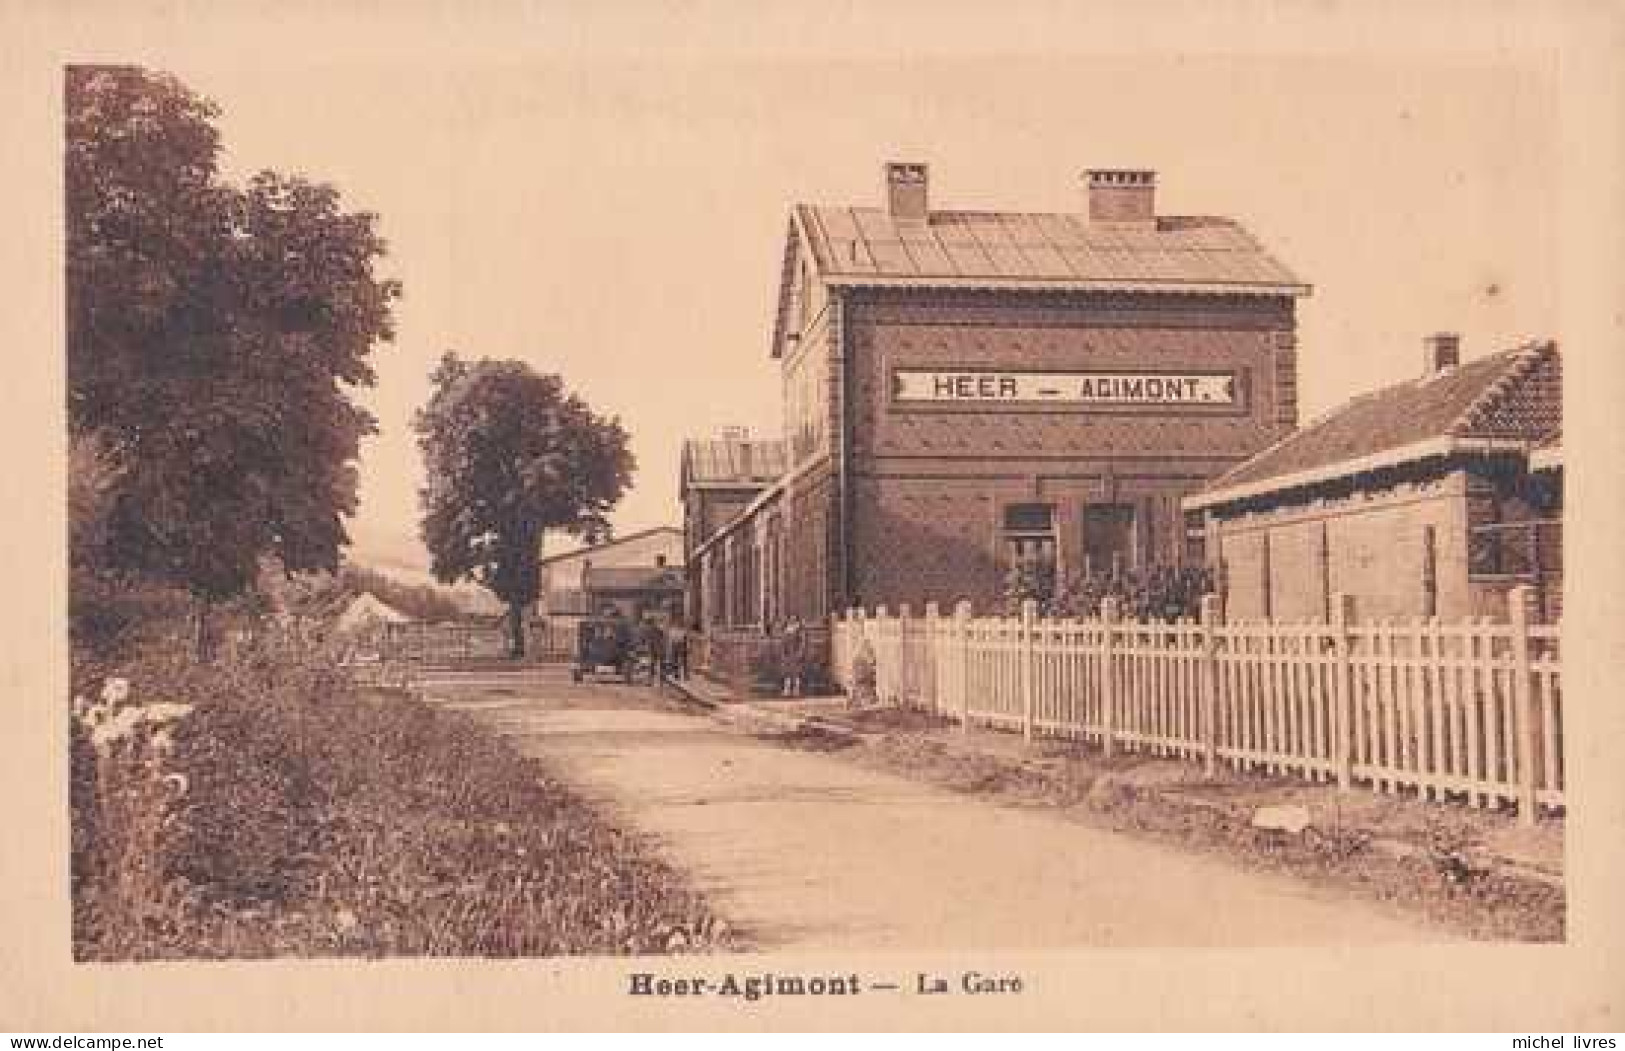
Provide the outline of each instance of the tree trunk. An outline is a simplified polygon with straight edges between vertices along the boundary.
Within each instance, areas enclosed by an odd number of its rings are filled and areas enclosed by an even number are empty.
[[[198,597],[195,612],[195,637],[194,641],[195,659],[202,664],[210,663],[213,655],[210,616],[212,603],[208,598]]]
[[[510,636],[510,657],[516,660],[523,659],[525,655],[526,639],[524,605],[520,603],[510,603],[507,616]]]

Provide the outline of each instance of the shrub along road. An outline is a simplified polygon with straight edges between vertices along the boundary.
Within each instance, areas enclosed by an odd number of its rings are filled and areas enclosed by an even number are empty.
[[[1040,810],[980,800],[811,752],[779,748],[684,710],[641,687],[571,684],[562,670],[521,676],[447,677],[424,684],[429,700],[476,715],[614,814],[619,827],[649,835],[754,949],[1164,947],[1394,944],[1451,940],[1446,932],[1419,925],[1413,918],[1301,883],[1064,820]]]

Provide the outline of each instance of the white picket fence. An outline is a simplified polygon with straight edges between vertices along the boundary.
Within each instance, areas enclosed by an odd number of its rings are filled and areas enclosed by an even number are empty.
[[[1147,624],[1120,621],[1110,599],[1097,620],[1038,618],[1030,606],[1023,617],[974,617],[967,603],[949,617],[928,606],[924,616],[855,610],[832,621],[832,675],[842,688],[853,693],[860,651],[872,651],[874,691],[881,701],[941,714],[958,722],[1087,741],[1111,754],[1120,749],[1203,762],[1211,774],[1219,765],[1282,774],[1494,807],[1513,805],[1530,822],[1539,807],[1564,807],[1559,626],[1529,622],[1529,589],[1514,588],[1507,620],[1355,622],[1348,598],[1337,597],[1333,623],[1218,622],[1216,599],[1207,599],[1202,620]]]

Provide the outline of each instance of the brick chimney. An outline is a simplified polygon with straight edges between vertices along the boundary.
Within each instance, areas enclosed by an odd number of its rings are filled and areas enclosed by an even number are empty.
[[[888,213],[897,225],[924,226],[929,224],[928,187],[928,169],[926,164],[898,162],[890,162],[885,165]]]
[[[1154,226],[1156,220],[1155,205],[1155,171],[1140,169],[1089,169],[1086,173],[1088,200],[1088,215],[1091,223],[1125,225]]]
[[[1425,355],[1424,366],[1424,376],[1433,376],[1460,365],[1460,335],[1452,332],[1440,332],[1423,338]]]

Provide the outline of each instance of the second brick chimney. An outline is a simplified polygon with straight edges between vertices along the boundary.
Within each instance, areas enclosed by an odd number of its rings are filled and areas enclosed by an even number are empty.
[[[1155,204],[1155,171],[1141,169],[1089,169],[1085,174],[1088,197],[1088,215],[1091,223],[1146,226],[1154,226],[1156,221]]]
[[[1456,367],[1460,364],[1460,335],[1452,332],[1438,332],[1423,338],[1425,355],[1423,376],[1431,376]]]
[[[928,167],[920,163],[890,162],[885,165],[888,213],[897,225],[924,226],[929,224],[928,189]]]

